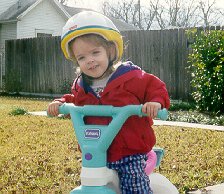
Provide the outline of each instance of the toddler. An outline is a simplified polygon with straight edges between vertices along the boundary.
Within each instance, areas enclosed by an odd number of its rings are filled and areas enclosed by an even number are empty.
[[[78,106],[89,105],[112,105],[114,106],[137,105],[143,104],[141,111],[149,116],[145,117],[132,116],[125,122],[117,136],[116,136],[108,150],[108,167],[117,171],[120,180],[121,188],[123,194],[151,194],[150,181],[145,172],[145,168],[147,157],[147,153],[150,152],[156,141],[152,127],[153,123],[152,119],[156,117],[158,111],[162,108],[169,108],[170,103],[168,93],[165,85],[160,79],[153,75],[145,72],[131,62],[132,61],[121,62],[123,50],[123,40],[119,31],[110,19],[99,13],[91,11],[85,11],[77,14],[70,18],[63,28],[61,47],[66,58],[72,60],[79,70],[79,74],[73,84],[71,94],[67,94],[49,104],[48,113],[52,116],[58,116],[58,107],[64,103],[73,103]],[[107,125],[112,119],[108,117],[85,117],[85,123],[90,124],[100,124]]]

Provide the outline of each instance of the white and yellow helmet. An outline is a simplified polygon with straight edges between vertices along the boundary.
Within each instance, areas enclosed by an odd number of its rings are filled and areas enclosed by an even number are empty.
[[[116,62],[120,60],[122,56],[123,52],[123,40],[121,35],[119,31],[110,19],[103,15],[99,13],[92,11],[83,11],[77,14],[76,14],[69,19],[63,28],[61,39],[61,47],[64,54],[66,58],[72,60],[72,57],[69,50],[69,42],[75,38],[82,35],[89,34],[97,34],[109,41],[113,41],[116,47]]]

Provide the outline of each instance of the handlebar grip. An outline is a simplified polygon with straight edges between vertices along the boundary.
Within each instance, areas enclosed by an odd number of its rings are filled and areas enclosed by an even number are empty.
[[[159,120],[164,120],[164,121],[168,119],[168,112],[166,108],[162,108],[164,109],[158,110],[158,112],[156,118],[161,119]],[[149,116],[145,113],[141,113],[141,116]]]
[[[164,109],[158,111],[157,118],[161,119],[162,120],[167,120],[168,118],[168,112],[166,108],[162,108]]]

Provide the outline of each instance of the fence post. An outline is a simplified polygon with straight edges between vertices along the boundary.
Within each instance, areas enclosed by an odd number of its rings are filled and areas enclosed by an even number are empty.
[[[3,53],[0,53],[0,90],[4,89],[3,88]]]

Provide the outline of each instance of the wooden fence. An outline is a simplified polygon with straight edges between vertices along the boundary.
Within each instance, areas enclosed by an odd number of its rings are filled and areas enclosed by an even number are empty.
[[[190,82],[190,76],[186,69],[187,65],[187,59],[189,51],[188,46],[188,40],[184,29],[169,29],[171,30],[145,31],[126,31],[121,33],[124,37],[125,44],[127,47],[124,52],[123,59],[132,61],[146,71],[157,76],[166,83],[169,92],[172,99],[189,99],[191,91]],[[15,73],[19,74],[19,78],[21,83],[23,92],[38,93],[61,93],[61,88],[68,80],[71,81],[76,77],[73,64],[64,58],[60,48],[60,37],[40,37],[42,38],[23,39],[6,41],[6,79],[9,74]]]

